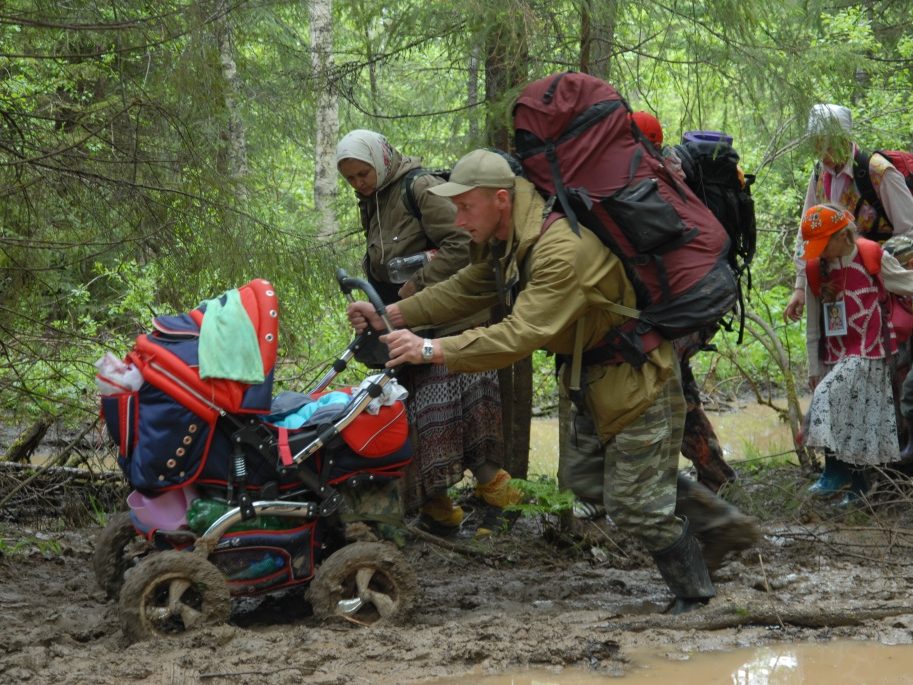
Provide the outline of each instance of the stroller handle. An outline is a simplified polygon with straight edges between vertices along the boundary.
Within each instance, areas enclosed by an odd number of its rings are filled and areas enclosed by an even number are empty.
[[[386,328],[386,332],[392,332],[394,327],[388,319],[385,306],[373,285],[364,279],[354,277],[350,277],[344,269],[339,268],[336,273],[337,281],[342,292],[350,302],[355,301],[351,291],[358,289],[364,293],[374,308],[376,313],[382,320]]]
[[[385,306],[373,285],[361,278],[350,277],[344,269],[338,268],[336,272],[336,278],[341,290],[349,302],[354,302],[352,292],[357,289],[363,291],[386,327],[386,332],[392,332],[394,328],[387,315]],[[311,393],[319,392],[327,388],[336,376],[346,369],[348,363],[355,355],[355,351],[364,345],[366,337],[373,334],[369,328],[354,339],[339,358],[332,363],[331,367],[319,381]]]

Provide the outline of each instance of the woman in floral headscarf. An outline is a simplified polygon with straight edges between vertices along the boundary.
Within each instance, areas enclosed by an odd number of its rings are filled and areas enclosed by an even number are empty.
[[[354,130],[341,139],[336,150],[337,170],[356,192],[367,244],[363,270],[386,304],[394,302],[447,278],[469,263],[470,235],[454,225],[455,208],[449,200],[426,191],[444,180],[421,168],[420,159],[402,155],[381,134],[366,130]],[[408,411],[415,438],[415,458],[406,478],[404,499],[407,509],[421,508],[423,522],[438,532],[456,531],[463,520],[463,511],[451,501],[446,489],[461,480],[466,469],[471,470],[478,481],[477,494],[490,505],[499,508],[519,500],[519,493],[506,482],[511,478],[500,466],[502,447],[500,396],[496,371],[452,375],[441,365],[421,365],[402,370],[398,378],[409,390]],[[391,273],[390,259],[432,252],[434,256],[410,274]],[[484,323],[480,321],[464,321],[460,327],[434,332],[441,335]]]

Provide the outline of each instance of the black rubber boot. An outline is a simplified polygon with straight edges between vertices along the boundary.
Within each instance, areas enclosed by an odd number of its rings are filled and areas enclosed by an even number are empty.
[[[677,497],[675,514],[689,520],[691,532],[702,544],[705,563],[711,571],[719,568],[726,554],[743,550],[757,543],[761,536],[761,531],[755,519],[746,515],[701,484],[679,474],[678,479]]]
[[[871,486],[867,467],[850,467],[851,485],[838,504],[839,508],[849,508],[861,504],[863,499],[869,491]]]
[[[913,463],[913,418],[908,417],[904,417],[904,423],[906,427],[906,443],[903,447],[900,452],[898,461],[900,465],[908,465]]]
[[[706,604],[716,594],[698,542],[690,533],[688,520],[685,519],[681,536],[670,547],[651,553],[663,579],[676,597],[666,612],[672,614],[679,614],[689,612]]]

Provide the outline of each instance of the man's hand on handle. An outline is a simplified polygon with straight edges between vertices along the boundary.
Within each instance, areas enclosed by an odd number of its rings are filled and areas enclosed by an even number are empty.
[[[376,312],[374,308],[370,303],[362,301],[357,301],[349,304],[347,308],[347,316],[352,326],[357,333],[362,333],[367,329],[369,325],[376,330],[384,330],[384,326],[383,322]]]
[[[429,363],[422,355],[424,339],[405,329],[398,329],[380,337],[380,341],[387,345],[390,357],[387,367],[393,367],[408,363],[418,364]],[[349,304],[347,308],[347,316],[352,326],[357,333],[362,333],[370,326],[374,329],[382,332],[385,328],[382,320],[370,303],[362,301],[357,301]],[[392,325],[397,327],[403,326],[405,322],[396,304],[391,304],[386,307],[387,316]],[[432,341],[434,353],[430,363],[443,363],[443,356],[438,341]]]
[[[418,364],[431,363],[440,363],[444,360],[439,344],[435,339],[431,341],[434,351],[432,358],[428,360],[423,357],[424,339],[405,329],[400,329],[380,337],[380,341],[386,344],[389,352],[390,360],[385,366],[394,367],[406,363]]]

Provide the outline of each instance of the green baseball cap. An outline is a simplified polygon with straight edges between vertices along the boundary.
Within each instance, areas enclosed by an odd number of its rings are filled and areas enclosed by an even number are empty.
[[[462,194],[477,188],[509,189],[515,186],[515,176],[507,160],[501,155],[491,151],[482,149],[477,149],[467,154],[459,160],[453,168],[448,182],[429,188],[430,192],[438,196],[451,197]]]

